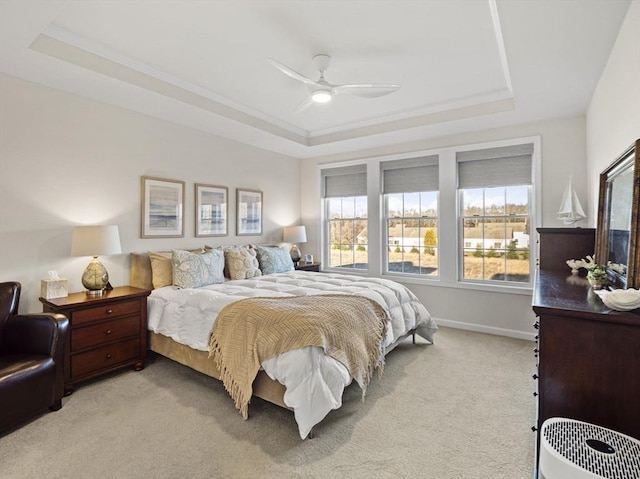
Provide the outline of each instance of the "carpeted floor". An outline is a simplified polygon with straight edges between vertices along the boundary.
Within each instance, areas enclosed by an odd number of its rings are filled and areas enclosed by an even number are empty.
[[[242,421],[221,383],[164,358],[152,355],[146,369],[140,372],[127,370],[81,385],[58,412],[45,414],[14,431],[0,437],[0,476],[4,478],[85,478],[338,478],[529,479],[533,474],[535,436],[530,428],[535,419],[533,342],[444,328],[435,335],[435,345],[404,343],[388,355],[384,375],[373,379],[364,402],[355,383],[345,391],[343,407],[330,413],[316,429],[315,439],[300,440],[292,413],[258,399],[251,402],[249,421]]]

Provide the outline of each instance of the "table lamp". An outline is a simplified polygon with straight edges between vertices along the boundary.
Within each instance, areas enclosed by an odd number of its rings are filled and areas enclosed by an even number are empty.
[[[306,232],[305,226],[290,226],[284,227],[283,236],[283,241],[286,243],[292,243],[292,246],[290,250],[290,254],[292,261],[296,264],[300,261],[301,255],[300,251],[295,243],[303,243],[307,241]]]
[[[101,296],[106,288],[110,289],[108,272],[104,266],[98,259],[98,255],[121,254],[121,248],[118,227],[117,225],[96,225],[94,226],[78,226],[74,227],[72,238],[71,256],[93,256],[93,260],[89,263],[82,276],[82,284],[87,290],[87,295],[92,296]]]

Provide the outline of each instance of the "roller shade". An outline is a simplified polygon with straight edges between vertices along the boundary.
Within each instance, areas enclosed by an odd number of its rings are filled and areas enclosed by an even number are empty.
[[[343,167],[323,169],[321,171],[323,190],[323,197],[366,196],[367,190],[366,165],[358,165]]]
[[[532,165],[533,143],[461,152],[456,153],[456,158],[458,165],[458,188],[473,188],[520,185],[527,185],[532,183]]]
[[[439,188],[439,178],[438,155],[433,156],[381,162],[380,166],[383,179],[383,194],[420,192],[425,191],[437,191]]]

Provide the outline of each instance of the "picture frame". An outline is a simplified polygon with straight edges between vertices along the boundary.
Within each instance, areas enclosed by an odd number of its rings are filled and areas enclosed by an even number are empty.
[[[203,237],[228,236],[228,187],[196,183],[195,186],[195,237]]]
[[[263,195],[262,191],[249,189],[237,188],[236,193],[237,236],[262,235],[263,227],[262,228]]]
[[[185,181],[143,176],[141,180],[141,238],[172,238],[184,236],[184,215],[185,193]]]

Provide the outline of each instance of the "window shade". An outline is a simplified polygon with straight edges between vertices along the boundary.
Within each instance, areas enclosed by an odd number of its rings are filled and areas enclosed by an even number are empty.
[[[367,196],[366,164],[344,167],[323,169],[321,172],[323,188],[323,197],[362,196]]]
[[[458,188],[473,188],[502,186],[525,185],[532,183],[532,165],[533,143],[461,152],[456,153],[456,159],[458,163]]]
[[[406,193],[426,191],[437,191],[439,188],[439,179],[438,156],[433,154],[433,156],[381,162],[380,166],[383,178],[383,194],[400,193],[406,192]]]

